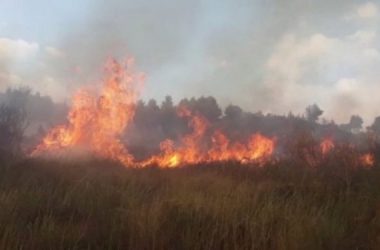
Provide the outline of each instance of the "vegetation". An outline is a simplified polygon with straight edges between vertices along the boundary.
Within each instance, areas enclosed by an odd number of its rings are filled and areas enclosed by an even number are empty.
[[[114,163],[97,160],[77,161],[54,161],[37,159],[23,161],[12,166],[2,165],[0,169],[0,249],[378,249],[380,239],[380,169],[375,166],[371,169],[353,169],[330,160],[315,168],[305,167],[297,162],[283,161],[263,167],[238,165],[234,163],[228,163],[172,169],[147,168],[143,169],[126,169]]]
[[[25,153],[39,142],[44,134],[43,127],[56,121],[42,118],[64,113],[64,106],[50,110],[38,110],[42,103],[52,103],[51,99],[31,94],[28,88],[6,92],[0,99],[0,249],[203,249],[379,249],[380,235],[380,117],[364,132],[362,128],[362,119],[358,116],[352,116],[348,124],[337,125],[333,122],[317,122],[323,111],[316,105],[307,106],[306,116],[278,116],[244,112],[238,106],[228,105],[223,115],[214,98],[185,99],[179,102],[204,115],[216,128],[220,128],[237,141],[254,132],[261,131],[266,134],[276,136],[279,150],[275,154],[272,161],[263,166],[243,166],[233,162],[218,163],[171,169],[148,168],[140,169],[129,169],[112,162],[88,158],[80,160],[60,159],[25,159]],[[133,123],[127,130],[123,142],[130,143],[131,153],[142,158],[156,151],[163,138],[175,139],[188,133],[188,124],[176,115],[176,107],[168,96],[160,107],[155,101],[138,102]],[[332,136],[338,143],[329,153],[322,153],[318,139]],[[367,152],[373,153],[375,166],[362,164],[362,155]],[[26,135],[28,125],[36,123],[41,126],[36,136]]]

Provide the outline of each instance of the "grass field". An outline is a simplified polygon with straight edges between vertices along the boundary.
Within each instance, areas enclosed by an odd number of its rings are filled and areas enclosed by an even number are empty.
[[[0,167],[0,249],[380,249],[380,172],[378,168],[353,170],[338,167],[313,169],[284,162],[262,168],[242,166],[232,163],[223,163],[206,166],[197,166],[179,169],[127,169],[109,162],[94,160],[82,162],[67,162],[40,160],[27,160],[17,164]]]

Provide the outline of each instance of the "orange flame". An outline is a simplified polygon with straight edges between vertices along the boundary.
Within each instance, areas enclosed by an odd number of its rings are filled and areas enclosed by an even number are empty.
[[[335,145],[332,139],[328,138],[324,138],[320,144],[320,149],[323,156],[327,155],[330,152],[335,148]]]
[[[119,139],[126,126],[131,122],[134,115],[136,100],[138,96],[138,87],[142,83],[144,76],[140,73],[136,73],[133,68],[134,60],[129,58],[125,64],[121,64],[113,60],[106,64],[106,74],[103,87],[100,96],[95,95],[88,90],[82,89],[75,94],[72,102],[72,106],[68,116],[69,125],[62,125],[52,129],[45,137],[42,142],[32,153],[32,155],[37,155],[43,152],[68,148],[78,146],[84,146],[100,156],[103,157],[117,160],[127,165],[133,163],[133,156],[129,154],[127,150]]]
[[[191,164],[206,163],[220,161],[236,161],[242,163],[254,163],[261,165],[270,160],[275,151],[276,139],[267,137],[259,133],[253,134],[244,142],[232,142],[220,129],[210,131],[213,127],[207,119],[200,114],[193,111],[182,105],[177,112],[178,116],[188,120],[188,125],[192,131],[175,142],[169,139],[160,142],[160,153],[140,162],[137,161],[120,140],[121,136],[134,117],[136,102],[139,95],[139,90],[144,78],[143,74],[134,71],[134,59],[130,59],[124,64],[111,60],[106,64],[106,73],[100,95],[96,94],[88,89],[83,88],[74,95],[71,109],[68,115],[68,124],[55,127],[47,134],[40,145],[32,152],[32,157],[47,152],[56,152],[66,148],[83,147],[104,158],[116,160],[127,166],[143,167],[150,165],[157,165],[161,167],[176,167]],[[328,154],[336,147],[332,139],[326,138],[318,146],[323,157]],[[362,166],[368,168],[372,167],[375,163],[374,154],[367,153],[359,156],[359,161]]]
[[[154,156],[141,164],[144,166],[154,164],[156,164],[162,167],[175,167],[186,164],[192,164],[212,162],[223,161],[237,161],[241,163],[255,162],[261,164],[265,163],[273,154],[275,146],[275,140],[266,137],[260,134],[255,134],[251,136],[247,144],[237,143],[230,143],[229,139],[223,134],[221,130],[216,130],[211,139],[211,146],[209,150],[204,149],[206,143],[204,136],[209,127],[209,123],[202,115],[193,113],[185,107],[181,107],[178,112],[179,116],[189,118],[189,126],[194,130],[188,135],[184,136],[181,140],[182,145],[175,150],[173,141],[167,140],[161,143],[162,154],[158,156]]]
[[[363,166],[367,168],[369,168],[373,167],[375,163],[375,159],[373,154],[369,153],[367,153],[365,154],[360,157],[360,161]]]
[[[161,153],[141,162],[137,162],[120,140],[120,136],[133,119],[140,86],[144,78],[141,73],[136,73],[133,67],[133,59],[129,59],[125,65],[111,60],[106,67],[106,76],[103,81],[103,86],[101,90],[101,95],[97,95],[87,89],[81,89],[73,97],[71,109],[68,116],[68,124],[55,127],[47,134],[40,145],[32,153],[32,157],[47,152],[55,152],[63,149],[81,146],[104,158],[116,160],[127,166],[142,167],[155,164],[161,167],[175,167],[187,164],[194,164],[206,162],[234,160],[242,163],[253,162],[262,164],[270,158],[274,151],[275,145],[275,140],[266,137],[258,133],[251,136],[246,143],[232,143],[222,131],[217,130],[212,134],[211,142],[207,140],[206,132],[211,128],[209,121],[201,115],[193,112],[186,107],[182,106],[178,109],[178,116],[188,120],[188,125],[193,131],[180,139],[177,146],[171,139],[164,140],[160,145]]]

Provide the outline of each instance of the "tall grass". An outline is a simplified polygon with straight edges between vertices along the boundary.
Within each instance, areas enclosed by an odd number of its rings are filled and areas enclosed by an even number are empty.
[[[179,169],[126,169],[112,163],[99,161],[75,162],[65,162],[38,160],[28,160],[16,165],[0,167],[0,249],[379,249],[380,243],[380,171],[375,167],[369,170],[359,169],[341,170],[312,169],[285,162],[273,164],[264,168],[242,166],[232,163],[224,163],[207,166],[196,166]]]

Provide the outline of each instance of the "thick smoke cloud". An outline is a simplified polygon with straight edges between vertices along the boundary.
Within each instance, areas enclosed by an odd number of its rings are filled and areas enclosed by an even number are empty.
[[[108,56],[122,57],[132,54],[140,67],[148,76],[143,99],[155,98],[161,101],[167,95],[172,95],[175,102],[185,97],[213,95],[224,108],[232,103],[240,106],[245,110],[287,114],[290,110],[300,115],[308,104],[316,103],[324,109],[324,117],[346,123],[352,115],[360,113],[367,125],[378,115],[375,107],[380,105],[377,100],[368,100],[367,96],[379,90],[377,69],[380,65],[379,54],[379,8],[378,3],[352,0],[348,1],[305,1],[301,0],[285,1],[278,0],[198,1],[180,1],[170,0],[152,1],[104,1],[96,0],[78,4],[66,9],[78,11],[80,18],[72,18],[69,12],[63,14],[70,20],[59,26],[57,21],[50,29],[56,30],[52,44],[39,44],[38,39],[25,41],[29,45],[37,45],[36,56],[29,56],[28,64],[34,67],[15,69],[11,60],[6,60],[0,70],[0,77],[5,85],[22,83],[60,100],[66,99],[79,85],[95,83],[101,73],[101,65]],[[16,39],[11,39],[11,43],[18,43]],[[61,8],[52,8],[57,12]]]

